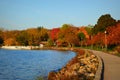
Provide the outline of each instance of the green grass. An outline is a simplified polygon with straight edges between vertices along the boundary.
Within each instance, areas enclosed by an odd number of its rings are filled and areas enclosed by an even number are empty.
[[[85,46],[81,47],[77,47],[77,48],[81,48],[94,50],[101,51],[114,55],[120,57],[120,53],[118,53],[114,51],[114,47],[109,47],[107,50],[104,48],[93,46]],[[113,51],[114,54],[112,54]]]
[[[119,53],[115,55],[119,56],[117,57],[120,57],[120,53]]]
[[[43,77],[40,76],[35,79],[36,80],[44,80]]]

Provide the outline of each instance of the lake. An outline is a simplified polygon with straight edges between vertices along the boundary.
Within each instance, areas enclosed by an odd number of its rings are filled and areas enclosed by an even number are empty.
[[[75,56],[75,53],[71,51],[64,51],[48,50],[10,50],[0,49],[0,80],[34,80],[39,76],[47,76],[50,71],[57,70],[63,67],[69,60]]]

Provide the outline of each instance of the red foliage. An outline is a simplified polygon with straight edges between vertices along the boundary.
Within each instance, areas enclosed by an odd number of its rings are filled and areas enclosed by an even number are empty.
[[[55,28],[51,30],[50,34],[50,38],[54,41],[56,41],[58,36],[58,34],[60,30],[60,28]]]
[[[120,23],[119,23],[114,26],[110,27],[107,29],[108,35],[108,40],[107,40],[109,45],[120,45]]]
[[[101,32],[93,36],[89,39],[86,41],[88,45],[93,45],[91,44],[96,45],[104,46],[105,44],[105,42],[108,46],[111,45],[116,45],[116,46],[120,45],[120,23],[118,23],[114,26],[111,26],[106,29],[106,34],[103,32]],[[106,35],[106,40],[105,38]]]
[[[89,40],[89,36],[88,33],[85,28],[86,27],[80,27],[78,33],[80,32],[84,33],[84,34],[87,40],[88,38]]]
[[[105,34],[103,33],[98,33],[97,35],[93,36],[91,43],[97,45],[103,45],[105,42]]]

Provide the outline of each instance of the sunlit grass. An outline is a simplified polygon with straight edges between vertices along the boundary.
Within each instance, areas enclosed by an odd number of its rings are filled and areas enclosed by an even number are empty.
[[[44,80],[42,76],[38,76],[35,80]]]

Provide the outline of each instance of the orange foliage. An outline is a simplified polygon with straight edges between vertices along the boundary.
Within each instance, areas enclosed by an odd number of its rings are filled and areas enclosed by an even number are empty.
[[[78,33],[80,32],[84,33],[84,34],[87,40],[88,38],[89,40],[89,36],[88,33],[85,28],[86,27],[80,27]]]
[[[92,44],[99,45],[104,45],[105,41],[105,33],[98,33],[97,35],[93,36],[92,40]]]
[[[12,30],[14,31],[6,31],[2,32],[1,37],[2,37],[4,41],[4,45],[17,45],[21,43],[17,42],[16,38],[20,35],[22,31],[26,32],[29,35],[25,36],[24,34],[22,35],[26,38],[27,36],[28,45],[35,45],[33,44],[40,45],[38,44],[42,41],[47,41],[48,37],[48,33],[49,34],[49,38],[50,38],[58,44],[56,45],[69,46],[75,46],[80,44],[80,41],[77,35],[77,34],[81,32],[84,33],[84,34],[86,38],[83,42],[83,45],[98,45],[103,46],[107,43],[108,47],[110,45],[116,45],[116,46],[120,45],[120,22],[119,22],[114,26],[108,27],[106,30],[107,34],[106,32],[106,40],[105,39],[105,33],[103,32],[101,32],[95,35],[90,38],[90,37],[86,29],[84,28],[86,27],[81,27],[79,28],[75,27],[72,25],[64,25],[61,29],[59,28],[54,28],[49,32],[50,31],[44,28],[39,29],[35,28],[27,29],[27,30],[18,31]],[[104,41],[108,41],[106,42]]]
[[[66,44],[67,43],[69,47],[76,46],[74,45],[79,45],[79,40],[76,33],[77,33],[77,28],[73,26],[70,26],[65,29],[61,29],[58,35],[59,39],[57,42],[59,43],[65,43]],[[60,41],[61,41],[62,42],[60,42]]]
[[[114,26],[110,27],[107,29],[108,35],[108,40],[107,40],[109,45],[120,45],[120,23],[119,23]]]
[[[8,46],[13,45],[17,45],[16,38],[17,34],[18,36],[19,31],[4,31],[3,33],[4,45],[10,45]]]
[[[15,39],[11,38],[9,38],[4,41],[4,45],[11,46],[11,45],[15,45],[16,43]]]
[[[114,26],[111,26],[106,29],[106,34],[104,32],[100,32],[97,34],[93,36],[90,37],[92,38],[86,41],[88,45],[92,45],[93,44],[94,45],[105,46],[105,42],[108,46],[111,45],[116,45],[116,46],[120,45],[120,23],[118,23]],[[106,39],[105,38],[106,35]]]

